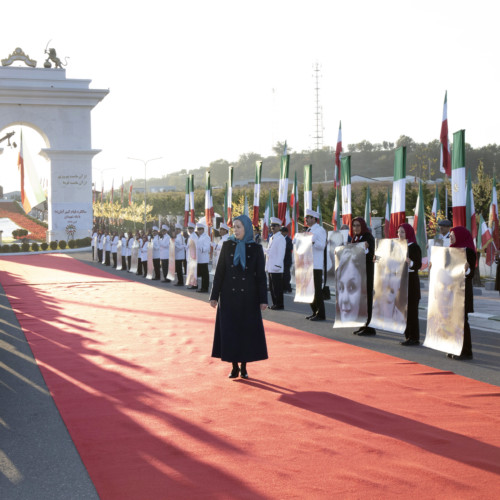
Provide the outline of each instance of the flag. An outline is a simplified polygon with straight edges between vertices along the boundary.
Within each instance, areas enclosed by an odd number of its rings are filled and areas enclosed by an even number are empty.
[[[417,243],[421,249],[422,255],[422,269],[426,269],[428,265],[427,246],[427,242],[426,225],[424,204],[424,200],[422,184],[420,180],[419,185],[419,191],[416,204],[414,221],[413,226],[415,232]]]
[[[448,192],[447,185],[445,185],[445,218],[448,218]]]
[[[281,158],[280,175],[279,185],[278,202],[278,216],[281,220],[283,225],[285,224],[286,220],[287,201],[288,195],[288,182],[289,162],[290,156],[285,153]],[[285,152],[286,150],[286,142],[285,144]]]
[[[263,222],[262,235],[263,240],[267,240],[269,235],[269,226],[270,228],[269,221],[270,216],[271,194],[271,190],[269,190],[269,197],[266,206],[264,214]]]
[[[232,228],[232,199],[233,177],[233,168],[231,165],[229,168],[228,184],[227,193],[227,225]]]
[[[465,170],[465,130],[461,130],[453,134],[453,144],[452,167],[451,175],[452,197],[453,226],[466,226],[466,193]]]
[[[451,160],[450,145],[448,133],[447,106],[447,92],[446,90],[445,95],[443,110],[443,114],[440,137],[440,171],[450,177],[452,174],[451,169],[452,171]]]
[[[260,197],[261,179],[262,165],[262,161],[256,161],[256,169],[254,189],[253,213],[253,217],[252,224],[255,226],[259,226],[259,213]]]
[[[440,206],[438,190],[438,186],[436,184],[435,189],[435,195],[431,211],[432,214],[437,220],[438,212],[440,212]]]
[[[478,250],[484,250],[486,255],[486,265],[490,266],[494,263],[495,246],[493,243],[493,237],[489,227],[488,227],[481,214],[480,215],[480,231],[479,233],[481,236],[480,249],[478,246]],[[479,240],[479,235],[478,236],[478,242]]]
[[[335,162],[334,185],[335,190],[339,185],[341,176],[340,171],[341,173],[341,163],[342,143],[342,139],[341,120],[339,123],[338,139],[337,140],[335,155]]]
[[[304,215],[307,209],[312,210],[312,165],[305,165],[304,168]]]
[[[466,190],[466,227],[471,233],[473,239],[475,240],[478,234],[477,227],[476,214],[475,210],[474,199],[472,190],[471,173],[469,169]]]
[[[385,213],[384,232],[384,236],[385,238],[389,238],[390,228],[390,222],[391,204],[391,200],[389,188],[387,192],[386,209]]]
[[[224,200],[223,216],[224,222],[225,223],[227,224],[227,217],[228,209],[227,211],[228,205],[227,201],[228,201],[227,195],[228,189],[227,183],[225,183]]]
[[[397,230],[400,225],[405,222],[405,194],[406,172],[406,147],[403,146],[395,149],[394,172],[393,190],[392,197],[391,214],[389,234],[389,238],[395,238],[397,235]]]
[[[128,199],[129,205],[129,207],[132,203],[132,196],[133,186],[132,179],[130,179],[129,196],[129,201]]]
[[[290,199],[290,205],[292,210],[292,214],[291,219],[292,219],[291,238],[293,239],[296,233],[298,233],[299,208],[298,186],[297,181],[297,172],[295,172],[295,176],[291,194]]]
[[[189,177],[189,202],[190,218],[190,222],[194,223],[195,221],[195,213],[194,192],[194,174],[190,174]]]
[[[211,227],[212,225],[212,221],[211,198],[211,194],[210,175],[210,171],[206,171],[206,177],[205,200],[205,219],[207,227]]]
[[[341,222],[340,215],[339,205],[341,197],[340,188],[340,183],[339,181],[336,188],[336,192],[334,204],[332,216],[332,224],[335,231],[339,231],[341,226]]]
[[[185,200],[184,221],[184,227],[187,227],[189,221],[190,205],[190,178],[189,174],[186,178],[186,183]]]
[[[366,222],[369,227],[371,227],[371,206],[370,189],[368,185],[367,186],[365,204],[365,210],[364,217]]]
[[[341,181],[342,203],[342,224],[348,225],[350,233],[352,232],[352,222],[351,199],[351,156],[346,156],[341,158]]]
[[[21,202],[26,213],[28,213],[35,207],[46,200],[43,190],[40,184],[38,176],[34,165],[28,152],[24,150],[23,136],[21,130],[20,147],[18,158],[18,168],[20,173],[21,187]]]
[[[123,207],[124,193],[124,185],[123,178],[122,176],[121,192],[121,204]]]
[[[497,251],[500,247],[500,234],[499,223],[498,204],[496,184],[496,179],[494,176],[493,181],[492,192],[492,196],[489,213],[489,225],[492,235],[494,244]]]

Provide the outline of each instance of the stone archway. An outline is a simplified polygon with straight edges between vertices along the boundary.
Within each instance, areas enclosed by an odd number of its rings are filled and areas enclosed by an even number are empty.
[[[48,147],[40,152],[50,161],[50,171],[48,191],[48,241],[68,239],[67,227],[71,225],[75,226],[74,238],[82,238],[90,235],[93,220],[92,207],[92,159],[100,150],[91,149],[91,111],[109,92],[109,90],[89,88],[91,80],[77,79],[67,79],[65,69],[57,69],[13,67],[0,67],[0,129],[14,125],[27,125],[39,131]]]

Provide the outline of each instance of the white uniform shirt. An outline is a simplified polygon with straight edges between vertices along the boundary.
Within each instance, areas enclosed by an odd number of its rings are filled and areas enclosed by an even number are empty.
[[[197,263],[202,264],[209,262],[209,258],[211,245],[211,241],[209,236],[205,233],[198,237],[196,241],[197,253]]]
[[[105,236],[105,251],[111,251],[111,237],[109,234]]]
[[[153,242],[153,259],[159,259],[160,257],[160,237],[158,234],[154,236],[152,240]]]
[[[169,258],[170,240],[170,236],[166,233],[165,233],[160,240],[160,259],[163,260],[168,260]]]
[[[111,244],[111,252],[113,253],[117,253],[117,248],[119,240],[119,238],[118,236],[114,236],[112,239]]]
[[[148,239],[144,239],[141,243],[141,261],[147,262],[148,247],[149,241]]]
[[[266,252],[266,266],[265,270],[270,273],[283,273],[284,269],[284,265],[283,265],[286,248],[286,240],[280,232],[276,232],[270,239],[268,247],[265,252]]]
[[[174,245],[175,243],[175,259],[178,260],[184,260],[186,257],[186,248],[183,235],[184,234],[180,233],[176,235]]]
[[[327,237],[325,229],[316,222],[310,229],[313,234],[313,268],[324,270],[324,251],[327,241]]]

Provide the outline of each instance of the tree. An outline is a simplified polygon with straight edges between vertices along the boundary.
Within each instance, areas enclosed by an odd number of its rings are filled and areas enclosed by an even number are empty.
[[[286,141],[284,142],[277,141],[275,146],[272,149],[275,153],[277,156],[281,156],[283,153]],[[293,150],[287,143],[287,154],[291,154]]]

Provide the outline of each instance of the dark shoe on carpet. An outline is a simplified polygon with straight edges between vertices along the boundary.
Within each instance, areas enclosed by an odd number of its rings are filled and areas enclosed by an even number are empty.
[[[356,334],[359,336],[369,336],[376,335],[376,330],[370,327],[364,327],[364,328]]]
[[[310,317],[310,321],[324,321],[327,319],[324,317],[320,317],[316,315],[311,318]]]
[[[195,290],[199,287],[193,286],[188,286],[187,289],[194,290]]]
[[[407,346],[418,345],[421,343],[417,340],[409,339],[406,340],[399,343],[403,346]]]
[[[248,374],[246,370],[246,368],[242,368],[241,370],[240,377],[244,379],[248,379]]]
[[[177,283],[175,284],[173,285],[175,286],[184,286],[183,283]]]
[[[196,290],[198,294],[199,293],[208,293],[208,290],[202,289],[198,289],[200,290]]]
[[[313,315],[306,316],[305,319],[310,320],[314,317],[315,317],[315,314],[311,314]]]
[[[280,306],[274,305],[270,308],[273,310],[284,310],[284,306]]]
[[[473,355],[472,354],[466,355],[467,354],[457,355],[453,355],[452,353],[451,358],[454,360],[469,360],[473,359]]]
[[[239,367],[234,367],[236,368],[233,368],[228,377],[229,378],[231,379],[236,378],[239,376],[240,371]]]

